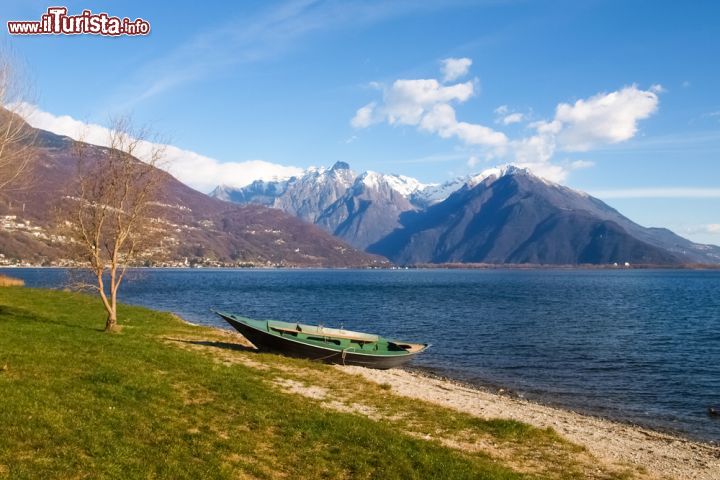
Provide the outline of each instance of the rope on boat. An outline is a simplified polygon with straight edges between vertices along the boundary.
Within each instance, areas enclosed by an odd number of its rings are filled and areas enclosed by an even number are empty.
[[[316,358],[315,360],[323,361],[333,357],[337,355],[337,351],[333,353],[324,357]],[[342,365],[346,365],[345,361],[347,353],[347,349],[343,349],[342,351],[341,349],[341,353]]]
[[[322,357],[316,358],[315,360],[323,361],[338,355],[338,353],[336,352],[334,352],[329,355]],[[343,349],[342,354],[343,361],[344,363],[345,352]]]

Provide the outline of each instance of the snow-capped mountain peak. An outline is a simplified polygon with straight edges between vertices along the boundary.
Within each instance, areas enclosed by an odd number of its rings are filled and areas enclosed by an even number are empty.
[[[464,185],[465,185],[468,179],[467,177],[458,177],[439,184],[428,184],[412,194],[411,199],[414,204],[422,207],[426,207],[444,200]]]
[[[498,179],[504,176],[517,174],[532,175],[528,169],[515,166],[515,165],[509,164],[497,166],[484,170],[478,174],[470,175],[466,183],[471,187],[472,187],[491,177]]]
[[[408,199],[414,193],[427,187],[428,185],[423,184],[414,178],[401,175],[391,174],[384,174],[372,171],[366,171],[357,180],[367,187],[377,189],[384,185],[397,192]]]

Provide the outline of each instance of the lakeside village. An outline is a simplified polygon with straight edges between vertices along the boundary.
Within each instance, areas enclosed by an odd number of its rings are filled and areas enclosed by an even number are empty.
[[[139,266],[150,267],[181,268],[267,268],[286,267],[286,265],[277,265],[270,262],[263,263],[257,262],[226,262],[204,257],[156,260],[160,258],[167,257],[168,249],[163,246],[160,246],[147,252],[147,259]],[[18,233],[29,239],[33,239],[51,245],[65,245],[73,242],[67,236],[51,233],[44,226],[33,224],[31,220],[21,218],[16,215],[0,215],[0,231],[12,234]],[[19,268],[46,267],[78,268],[84,266],[83,262],[70,258],[48,259],[40,259],[36,260],[24,258],[9,257],[0,252],[0,267],[15,267]],[[168,237],[163,240],[165,244],[173,245],[177,244],[177,240],[173,237]],[[173,225],[177,229],[182,228],[177,225]],[[189,226],[182,226],[186,228],[194,228]],[[19,240],[22,236],[14,237]]]

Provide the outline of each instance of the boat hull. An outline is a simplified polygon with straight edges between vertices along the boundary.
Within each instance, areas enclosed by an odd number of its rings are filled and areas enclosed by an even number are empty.
[[[379,369],[387,369],[399,367],[411,360],[419,352],[411,352],[401,355],[394,355],[390,356],[365,354],[348,351],[340,351],[328,348],[318,347],[266,332],[244,323],[233,319],[223,314],[217,314],[245,337],[260,350],[283,354],[289,356],[334,364],[351,365]]]

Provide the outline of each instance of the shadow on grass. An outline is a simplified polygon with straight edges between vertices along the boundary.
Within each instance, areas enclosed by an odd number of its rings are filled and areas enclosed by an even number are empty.
[[[172,338],[165,338],[171,341],[195,345],[211,347],[224,349],[238,351],[257,353],[260,353],[256,348],[239,344],[233,343],[214,341],[195,341]]]
[[[5,317],[28,322],[43,323],[58,326],[98,332],[104,332],[104,328],[96,328],[91,326],[74,323],[69,323],[35,313],[22,308],[10,307],[4,305],[0,305],[0,321]]]

